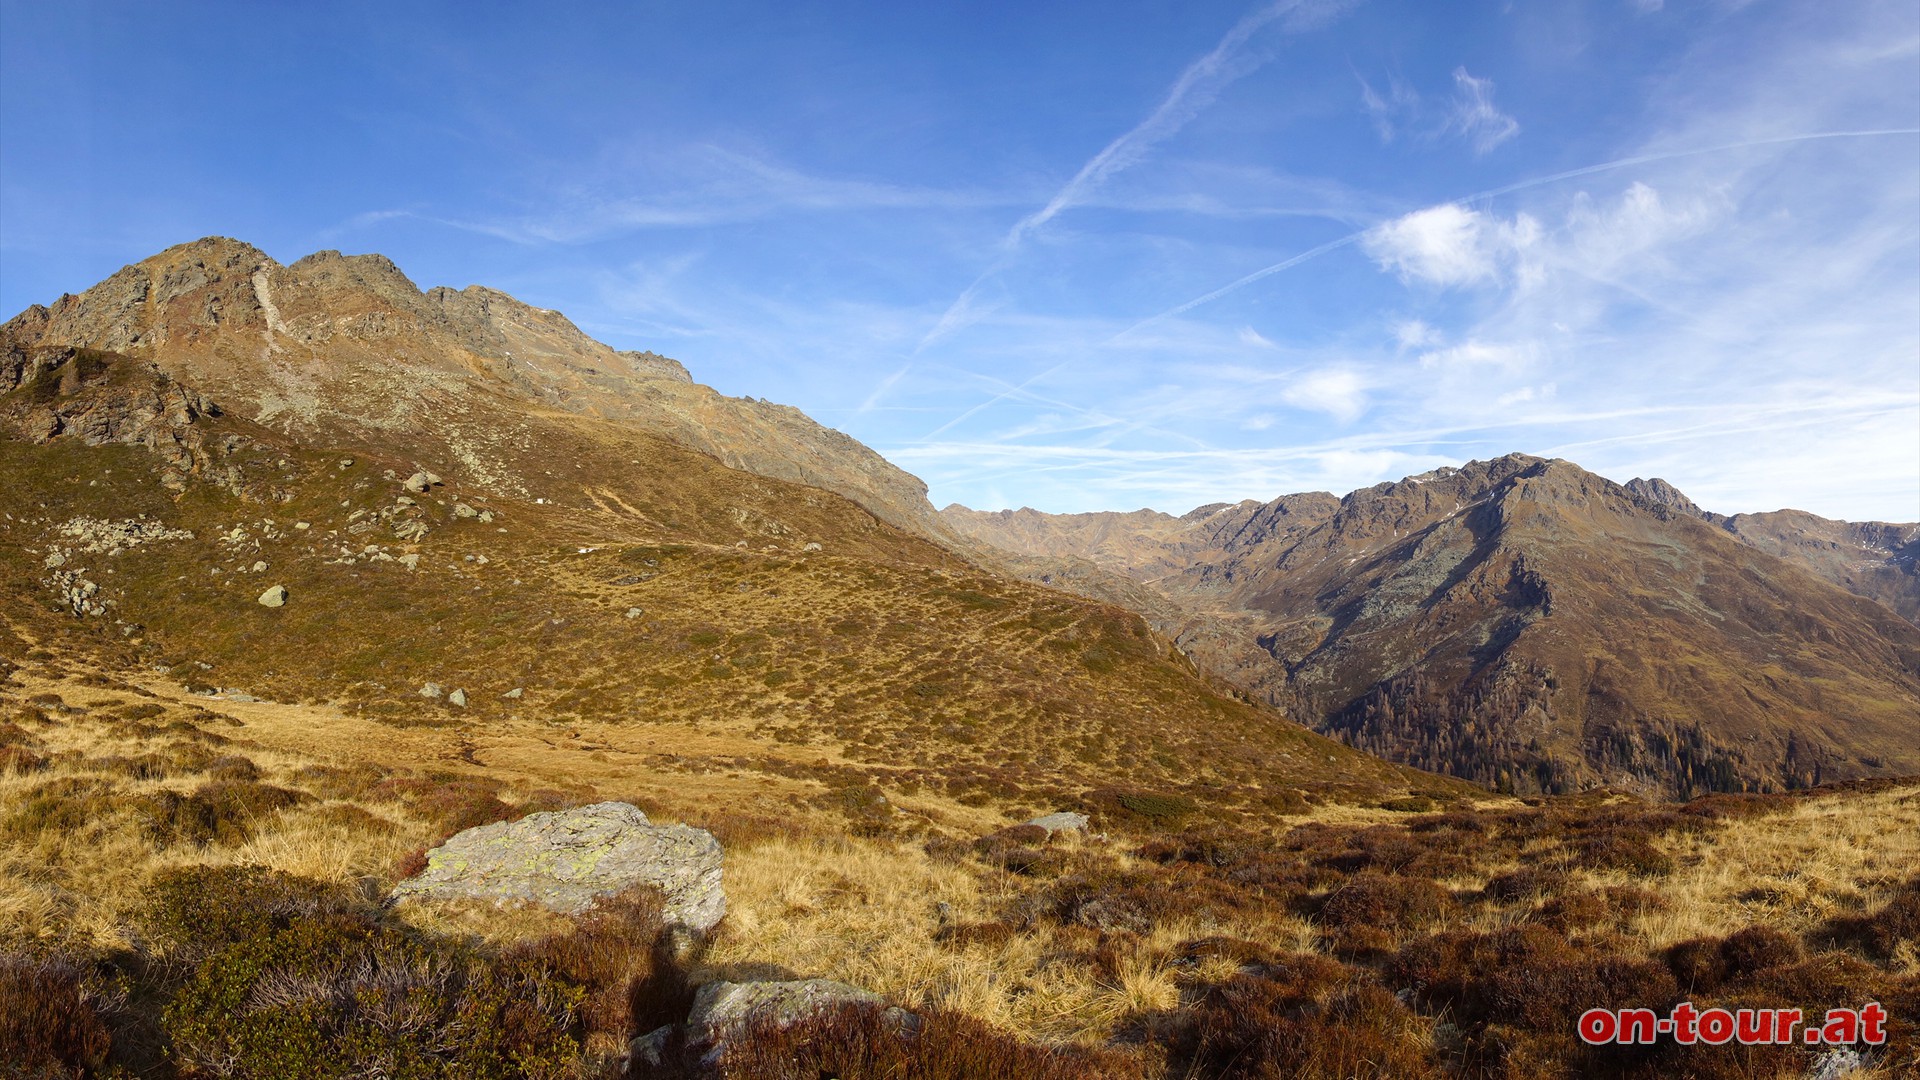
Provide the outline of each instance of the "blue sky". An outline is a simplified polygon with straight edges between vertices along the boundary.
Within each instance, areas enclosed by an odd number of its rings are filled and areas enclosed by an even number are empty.
[[[320,248],[387,253],[421,285],[484,283],[563,312],[603,341],[668,353],[722,391],[793,403],[928,480],[936,504],[1182,511],[1203,502],[1357,486],[1513,450],[1568,458],[1617,479],[1657,474],[1726,513],[1790,506],[1852,519],[1920,520],[1920,10],[1910,2],[1563,0],[1499,3],[706,4],[0,3],[0,309],[49,301],[177,241],[232,234],[287,262]]]

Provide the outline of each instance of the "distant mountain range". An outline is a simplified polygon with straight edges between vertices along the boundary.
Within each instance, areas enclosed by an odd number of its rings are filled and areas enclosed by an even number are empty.
[[[1612,784],[1664,795],[1791,786],[1920,770],[1920,526],[1834,522],[1799,513],[1713,516],[1660,480],[1616,484],[1569,463],[1514,455],[1356,491],[1202,507],[1186,515],[933,511],[921,481],[791,407],[715,393],[667,357],[609,349],[557,314],[480,287],[420,290],[383,256],[322,252],[284,267],[249,245],[215,237],[173,248],[0,326],[0,500],[7,595],[37,604],[33,632],[82,643],[100,664],[144,664],[223,685],[402,718],[419,713],[424,682],[475,687],[470,717],[670,715],[811,761],[821,753],[937,783],[978,784],[988,774],[1014,792],[1202,787],[1225,804],[1453,784],[1415,768],[1524,792]],[[253,594],[277,581],[291,590],[284,609],[255,605]]]
[[[1911,622],[1920,600],[1920,525],[1834,522],[1795,511],[1728,517],[1706,513],[1662,480],[1616,484],[1567,462],[1516,454],[1355,491],[1341,498],[1322,492],[1199,508],[1180,517],[1151,512],[1062,515],[949,507],[941,514],[962,535],[1032,558],[1091,562],[1088,582],[1116,574],[1151,590],[1178,611],[1158,618],[1205,666],[1310,724],[1378,754],[1491,784],[1558,791],[1604,782],[1678,795],[1703,789],[1795,787],[1831,779],[1920,769],[1920,630]]]

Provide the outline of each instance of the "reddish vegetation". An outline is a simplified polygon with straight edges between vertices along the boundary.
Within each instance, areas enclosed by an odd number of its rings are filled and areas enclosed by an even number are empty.
[[[1019,1077],[1023,1080],[1144,1080],[1148,1074],[1140,1061],[1130,1055],[1047,1048],[1021,1042],[961,1014],[930,1009],[905,1028],[876,1009],[851,1007],[823,1013],[788,1027],[762,1026],[734,1039],[720,1066],[727,1080],[817,1080],[827,1076],[843,1080],[997,1080]]]

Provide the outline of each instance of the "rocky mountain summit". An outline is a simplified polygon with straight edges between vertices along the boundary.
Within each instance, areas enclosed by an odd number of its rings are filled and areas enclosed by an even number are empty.
[[[444,473],[499,495],[554,497],[552,461],[530,461],[528,452],[580,417],[605,420],[706,453],[732,468],[834,491],[893,524],[944,538],[922,483],[843,433],[820,426],[793,407],[725,395],[693,382],[682,365],[654,353],[616,351],[584,334],[564,316],[481,286],[421,290],[385,256],[320,252],[283,266],[256,248],[232,239],[213,237],[177,246],[125,268],[79,294],[31,307],[0,327],[0,349],[17,375],[41,347],[98,350],[139,358],[247,419],[279,433],[336,444],[404,442],[413,456]]]
[[[1912,526],[1823,524],[1795,512],[1725,518],[1707,514],[1662,480],[1615,484],[1566,462],[1511,455],[1334,496],[1321,492],[1203,509],[1182,519],[1146,511],[1125,515],[982,514],[953,506],[942,512],[963,535],[1032,557],[1079,557],[1137,582],[1190,616],[1188,633],[1172,631],[1201,665],[1330,733],[1392,758],[1519,790],[1566,790],[1599,781],[1679,794],[1706,789],[1779,787],[1920,768],[1920,630],[1897,614],[1912,579]],[[1888,598],[1886,606],[1842,589]]]

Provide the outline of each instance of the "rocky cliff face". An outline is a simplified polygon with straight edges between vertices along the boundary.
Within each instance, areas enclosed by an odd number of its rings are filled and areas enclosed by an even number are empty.
[[[504,495],[526,495],[541,489],[550,468],[527,474],[516,451],[538,437],[529,427],[543,416],[603,418],[705,453],[733,468],[826,489],[852,499],[880,519],[950,543],[952,538],[925,500],[925,485],[842,433],[819,426],[795,408],[726,396],[693,382],[681,365],[658,354],[616,351],[581,332],[564,316],[483,287],[419,289],[385,256],[319,252],[284,267],[247,243],[207,237],[127,267],[85,292],[26,310],[0,328],[0,347],[21,353],[56,346],[106,350],[146,360],[177,380],[194,385],[237,414],[283,433],[341,443],[405,444],[409,454],[441,471]]]
[[[1782,524],[1715,521],[1658,480],[1620,486],[1565,462],[1514,455],[1355,491],[1340,499],[1319,493],[1218,509],[1186,522],[1161,515],[1106,522],[1095,548],[1107,562],[1207,624],[1182,642],[1203,665],[1357,745],[1400,760],[1515,789],[1566,790],[1601,781],[1672,794],[1713,788],[1778,787],[1920,767],[1920,631],[1886,608],[1835,588],[1784,543],[1781,558],[1763,549]],[[1025,511],[998,524],[975,516],[959,528],[1010,546],[1042,539],[1057,549],[1095,541],[1078,517],[1041,521]],[[1905,532],[1882,527],[1859,535],[1896,550]],[[1264,656],[1251,662],[1232,629],[1256,640]],[[1116,523],[1134,530],[1124,541],[1113,536]]]
[[[113,354],[67,346],[23,348],[11,346],[0,348],[0,430],[39,445],[66,435],[91,445],[122,444],[142,447],[165,461],[164,482],[175,491],[183,487],[187,477],[204,470],[209,460],[202,430],[193,426],[194,419],[219,411],[205,396],[176,382],[154,365],[129,361]]]

